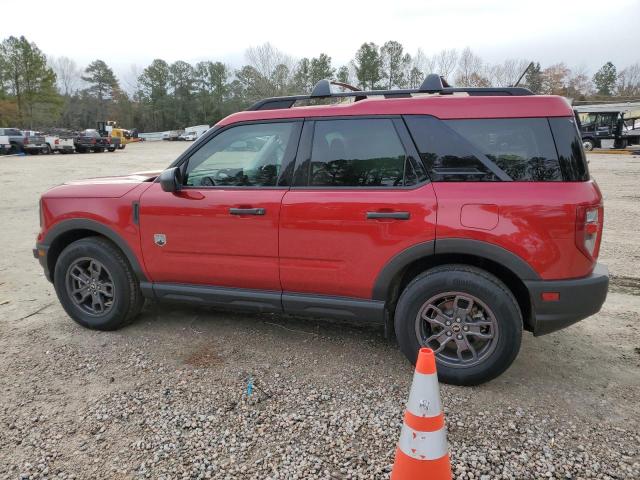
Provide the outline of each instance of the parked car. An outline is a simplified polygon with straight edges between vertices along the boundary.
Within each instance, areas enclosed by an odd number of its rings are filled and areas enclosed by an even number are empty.
[[[30,136],[26,133],[16,128],[0,128],[0,135],[7,136],[9,137],[10,147],[10,153],[17,153],[24,152],[34,154],[46,152],[46,145],[44,137],[38,135]]]
[[[179,301],[254,311],[341,318],[356,322],[376,322],[395,332],[401,351],[414,363],[420,346],[434,349],[441,381],[469,386],[490,380],[506,370],[519,353],[523,329],[537,336],[559,330],[599,311],[608,293],[608,270],[597,262],[603,230],[603,198],[589,173],[573,111],[562,96],[535,96],[525,88],[452,88],[430,75],[419,89],[331,93],[329,81],[321,81],[310,95],[264,99],[246,110],[224,118],[162,172],[76,181],[48,190],[40,199],[41,228],[34,251],[69,317],[92,329],[114,330],[134,320],[145,299]],[[354,99],[353,104],[296,106],[299,101],[334,102]]]
[[[181,140],[193,141],[201,136],[210,128],[209,125],[196,125],[198,126],[186,127],[185,132],[179,136],[180,141]]]
[[[0,154],[4,154],[8,153],[11,147],[10,141],[8,136],[4,135],[0,135]]]
[[[107,149],[111,149],[115,150],[112,145],[111,139],[108,137],[103,137],[96,129],[86,129],[74,138],[74,142],[75,150],[79,153],[85,153],[89,151],[98,152],[103,152]]]
[[[41,132],[28,130],[23,131],[23,133],[31,138],[34,137],[44,137],[45,146],[41,153],[51,154],[55,152],[66,153],[70,153],[74,152],[74,144],[72,138],[62,138],[57,135],[47,135]]]
[[[175,141],[180,140],[180,136],[183,132],[184,131],[176,130],[170,130],[172,131],[164,132],[162,138],[164,140],[171,141]]]
[[[48,148],[49,153],[58,152],[62,154],[74,153],[75,149],[74,138],[67,138],[56,136],[45,136],[45,140]]]
[[[178,139],[184,141],[195,141],[197,137],[197,136],[196,132],[191,131],[187,131],[180,135]]]

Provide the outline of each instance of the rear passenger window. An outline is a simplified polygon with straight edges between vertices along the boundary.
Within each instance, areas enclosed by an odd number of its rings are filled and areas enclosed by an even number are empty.
[[[444,121],[426,116],[407,116],[406,120],[427,169],[433,181],[562,181],[562,176],[557,153],[547,118],[450,120]]]
[[[316,121],[313,139],[308,185],[326,187],[395,187],[416,184],[416,175],[406,157],[405,152],[392,121],[388,119],[363,119],[361,120],[338,120]],[[407,164],[407,179],[405,183],[405,164]]]

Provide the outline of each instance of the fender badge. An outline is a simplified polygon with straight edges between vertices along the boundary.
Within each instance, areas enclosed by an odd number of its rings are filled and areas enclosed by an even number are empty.
[[[155,244],[161,247],[162,247],[166,245],[166,235],[164,234],[154,234],[154,240]]]

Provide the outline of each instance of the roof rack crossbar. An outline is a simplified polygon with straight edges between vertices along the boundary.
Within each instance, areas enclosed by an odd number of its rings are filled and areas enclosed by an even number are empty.
[[[322,80],[317,83],[310,95],[300,95],[266,98],[255,103],[246,110],[251,111],[273,109],[284,109],[293,107],[297,101],[327,98],[334,98],[355,97],[356,101],[372,96],[383,96],[387,98],[397,98],[410,97],[414,94],[427,93],[437,93],[441,95],[450,95],[456,93],[466,93],[471,96],[524,96],[535,95],[529,89],[521,87],[451,87],[440,75],[430,74],[418,89],[372,90],[368,91],[354,90],[339,92],[331,92],[331,85],[333,84],[345,87],[356,88],[337,82],[332,82],[328,80]]]

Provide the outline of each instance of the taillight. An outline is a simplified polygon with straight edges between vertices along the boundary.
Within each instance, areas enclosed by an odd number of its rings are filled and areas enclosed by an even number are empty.
[[[54,143],[57,145],[59,144],[59,139],[55,139]]]
[[[92,144],[96,144],[96,139],[94,138],[92,138],[91,141]]]
[[[578,207],[577,211],[576,232],[576,245],[589,259],[596,260],[598,256],[601,242],[603,223],[603,207],[599,205],[597,206]]]

